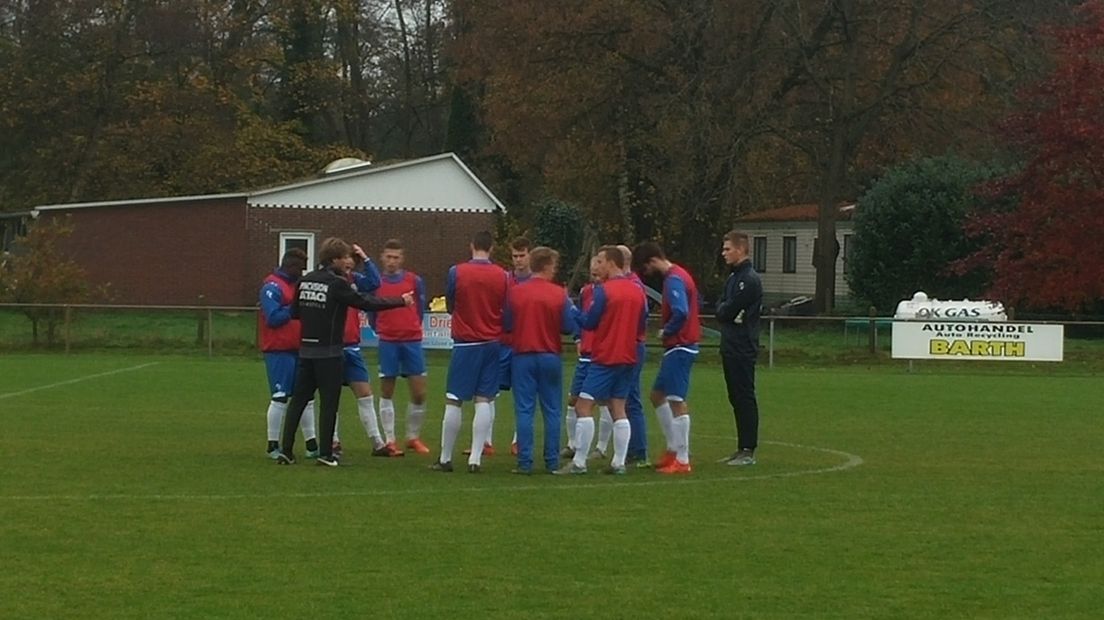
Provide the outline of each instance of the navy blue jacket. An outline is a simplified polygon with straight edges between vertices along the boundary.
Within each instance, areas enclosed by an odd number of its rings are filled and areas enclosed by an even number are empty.
[[[750,260],[745,260],[734,267],[725,284],[722,296],[716,308],[716,317],[721,327],[721,355],[756,358],[759,347],[760,319],[762,300],[762,285],[760,277],[753,268]]]

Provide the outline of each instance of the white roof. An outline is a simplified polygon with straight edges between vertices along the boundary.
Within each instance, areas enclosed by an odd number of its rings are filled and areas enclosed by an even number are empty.
[[[35,211],[98,207],[157,204],[202,200],[246,198],[248,205],[258,207],[455,212],[493,212],[497,209],[505,210],[504,206],[454,153],[442,154],[388,165],[374,166],[367,164],[337,169],[320,178],[251,192],[49,205],[38,207]]]

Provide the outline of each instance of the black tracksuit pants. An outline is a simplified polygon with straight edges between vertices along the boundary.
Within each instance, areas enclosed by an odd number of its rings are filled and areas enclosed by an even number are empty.
[[[734,413],[737,429],[738,448],[754,450],[758,443],[759,413],[755,389],[755,375],[756,355],[738,355],[722,351],[722,362],[728,397]]]
[[[284,420],[281,447],[281,452],[292,457],[296,432],[307,404],[318,391],[319,437],[319,451],[321,456],[328,457],[332,455],[332,446],[343,379],[343,357],[321,358],[305,358],[299,357],[294,392]]]

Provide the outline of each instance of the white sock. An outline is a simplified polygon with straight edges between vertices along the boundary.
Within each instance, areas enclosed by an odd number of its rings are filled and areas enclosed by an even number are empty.
[[[485,440],[485,444],[493,446],[493,430],[496,414],[496,406],[494,401],[487,403],[489,406],[489,422],[487,425],[487,431]]]
[[[333,443],[340,443],[339,427],[340,419],[340,412],[335,414],[334,426]]]
[[[516,430],[515,430],[512,437],[511,444],[516,446],[517,442],[517,434]]]
[[[672,452],[676,450],[675,443],[672,437],[672,426],[673,414],[669,401],[664,401],[661,405],[655,408],[655,412],[666,441],[666,450]]]
[[[600,406],[599,409],[600,414],[599,419],[598,436],[596,448],[604,454],[606,454],[610,439],[614,431],[614,422],[607,406]]]
[[[590,445],[594,435],[595,429],[594,419],[590,416],[578,417],[576,428],[576,449],[573,461],[576,467],[582,468],[586,469],[586,460],[590,449]]]
[[[611,465],[614,467],[622,467],[624,466],[631,434],[631,428],[627,419],[620,419],[612,423],[612,428],[614,447],[614,453]]]
[[[395,412],[393,400],[390,399],[380,398],[379,415],[382,428],[386,442],[391,443],[395,442]]]
[[[446,404],[444,416],[442,424],[442,447],[439,459],[440,463],[447,463],[451,462],[456,440],[460,431],[462,420],[462,411],[459,405]]]
[[[573,406],[569,406],[567,410],[566,419],[567,444],[569,448],[574,449],[576,448],[576,427],[578,418],[576,410]]]
[[[307,403],[300,421],[300,425],[304,440],[309,441],[317,438],[316,425],[316,418],[314,405],[314,401],[312,400]]]
[[[280,441],[282,423],[289,404],[275,401],[270,401],[267,412],[267,435],[268,441]]]
[[[410,403],[407,409],[406,434],[408,439],[414,439],[420,437],[420,430],[425,419],[426,407],[425,403],[419,404],[414,404]]]
[[[357,398],[357,405],[359,416],[368,436],[373,440],[374,446],[378,448],[382,443],[380,432],[377,422],[374,400],[372,396]]]
[[[471,450],[468,461],[469,465],[477,465],[481,464],[482,449],[485,443],[489,443],[489,438],[493,421],[493,404],[486,402],[476,402],[474,407],[475,411],[473,422],[473,432]]]
[[[687,414],[675,417],[672,424],[673,434],[676,440],[677,461],[684,464],[689,463],[689,441],[690,417],[688,413]]]

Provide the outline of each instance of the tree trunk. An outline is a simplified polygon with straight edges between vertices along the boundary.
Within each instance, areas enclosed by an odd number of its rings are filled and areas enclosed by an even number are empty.
[[[410,158],[414,155],[412,146],[414,126],[414,118],[412,64],[411,51],[408,31],[403,12],[401,0],[395,0],[395,6],[400,33],[403,53],[403,69],[404,91],[403,112],[402,116],[404,136],[403,153],[404,157]]]

